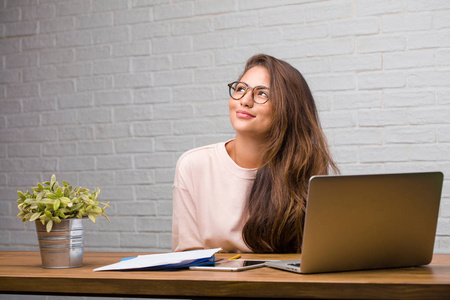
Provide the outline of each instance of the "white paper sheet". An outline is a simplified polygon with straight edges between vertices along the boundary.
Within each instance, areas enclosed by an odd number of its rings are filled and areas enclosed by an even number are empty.
[[[180,252],[176,252],[159,254],[141,255],[131,259],[125,260],[112,264],[94,269],[94,271],[122,270],[139,269],[144,268],[153,267],[176,264],[191,260],[195,260],[204,258],[208,258],[212,256],[217,252],[223,249],[220,248],[213,249],[195,250]]]

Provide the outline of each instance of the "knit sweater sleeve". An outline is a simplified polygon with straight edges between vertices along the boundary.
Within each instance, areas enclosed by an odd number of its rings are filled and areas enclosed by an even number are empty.
[[[192,173],[189,161],[180,159],[177,164],[176,172],[174,181],[173,192],[173,207],[172,230],[172,251],[181,251],[204,248],[203,247],[199,234],[199,232],[196,216],[196,204],[192,194],[188,187],[191,183],[187,182],[192,178]]]

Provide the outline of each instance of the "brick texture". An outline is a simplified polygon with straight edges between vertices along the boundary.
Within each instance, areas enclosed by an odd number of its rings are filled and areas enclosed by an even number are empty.
[[[450,2],[446,0],[379,0],[321,0],[299,1],[211,0],[161,1],[109,0],[10,1],[2,0],[0,8],[0,250],[38,250],[33,223],[25,228],[17,217],[16,190],[24,190],[55,173],[59,179],[90,188],[101,187],[101,201],[111,201],[110,223],[100,218],[96,224],[87,222],[86,251],[170,251],[173,174],[177,158],[187,149],[232,138],[234,133],[228,119],[228,94],[226,85],[239,75],[247,58],[253,54],[264,52],[286,60],[298,68],[308,81],[318,103],[322,123],[334,156],[343,174],[441,170],[446,175],[435,247],[435,253],[450,253],[450,174]]]

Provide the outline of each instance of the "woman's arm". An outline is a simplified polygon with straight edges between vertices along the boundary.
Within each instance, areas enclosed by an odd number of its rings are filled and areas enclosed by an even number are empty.
[[[182,251],[196,249],[204,249],[203,244],[199,233],[195,199],[192,197],[193,191],[189,191],[189,186],[192,190],[193,185],[188,181],[193,178],[191,173],[189,170],[189,164],[185,162],[183,163],[178,163],[174,182],[173,193],[173,206],[172,229],[172,251]]]

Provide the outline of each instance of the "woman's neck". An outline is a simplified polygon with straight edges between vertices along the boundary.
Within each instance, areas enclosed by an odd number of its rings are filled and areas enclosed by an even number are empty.
[[[261,140],[251,139],[246,137],[244,138],[238,135],[237,134],[235,139],[226,144],[226,148],[229,155],[237,165],[243,168],[249,168],[247,169],[257,168],[261,167],[262,163],[262,150],[263,148]]]

